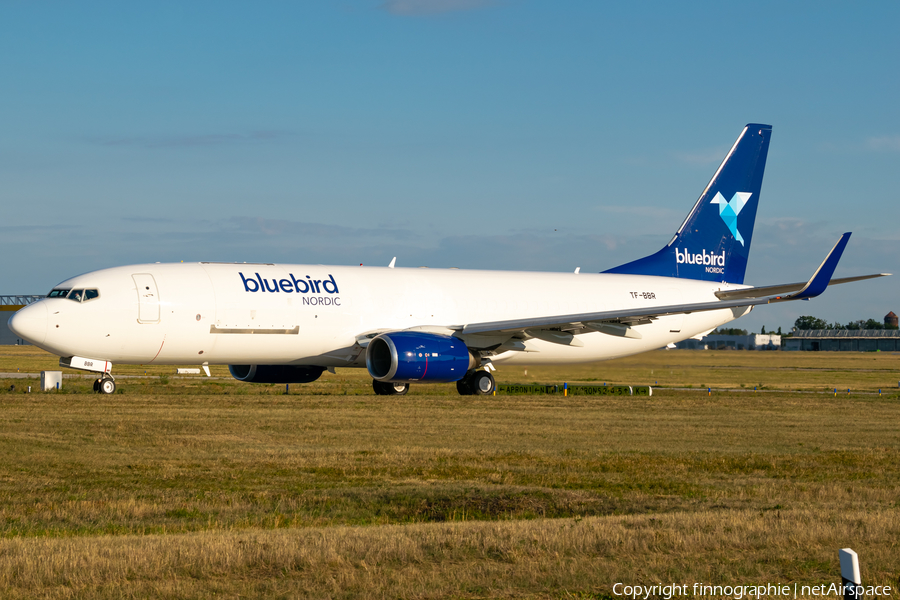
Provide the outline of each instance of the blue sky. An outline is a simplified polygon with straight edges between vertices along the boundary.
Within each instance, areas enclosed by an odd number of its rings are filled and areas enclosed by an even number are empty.
[[[746,282],[760,285],[806,280],[843,231],[855,232],[836,275],[898,271],[900,201],[900,37],[900,3],[856,4],[819,2],[683,3],[542,2],[523,0],[340,0],[333,2],[75,2],[0,1],[0,201],[3,207],[0,235],[2,293],[44,293],[59,281],[77,273],[127,263],[206,260],[385,265],[396,255],[400,266],[599,271],[645,255],[668,242],[741,129],[748,122],[772,123],[774,129]],[[833,288],[818,300],[760,308],[736,323],[748,329],[789,327],[800,313],[843,322],[900,311],[900,276]]]

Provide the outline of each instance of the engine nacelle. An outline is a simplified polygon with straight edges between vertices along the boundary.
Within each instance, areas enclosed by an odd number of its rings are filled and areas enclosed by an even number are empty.
[[[366,362],[369,373],[375,380],[382,381],[404,382],[417,381],[452,382],[462,379],[468,370],[475,367],[475,360],[464,343],[456,337],[428,333],[408,331],[398,331],[380,334],[369,342],[366,353]]]
[[[317,380],[325,369],[324,367],[316,366],[278,365],[229,365],[229,371],[235,379],[246,382],[261,383],[309,383]]]

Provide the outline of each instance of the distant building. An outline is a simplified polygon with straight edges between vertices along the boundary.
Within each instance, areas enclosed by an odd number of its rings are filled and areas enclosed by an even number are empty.
[[[705,336],[701,339],[689,339],[676,343],[676,348],[684,349],[715,350],[731,349],[736,350],[779,350],[781,346],[781,335],[765,334],[731,335],[712,334]]]
[[[785,340],[784,350],[801,351],[845,351],[856,352],[879,351],[900,351],[900,330],[890,330],[867,329],[865,330],[803,330],[795,332],[793,336]]]
[[[44,297],[41,295],[8,295],[4,296],[0,296],[0,345],[20,345],[28,343],[14,335],[9,329],[7,325],[10,318],[19,309]]]
[[[897,315],[891,310],[884,318],[884,323],[886,328],[890,328],[897,329],[900,322]]]

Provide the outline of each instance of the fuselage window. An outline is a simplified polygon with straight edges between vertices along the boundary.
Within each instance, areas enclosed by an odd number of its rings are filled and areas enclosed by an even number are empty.
[[[70,291],[70,289],[54,289],[48,294],[47,298],[60,297],[66,297]]]

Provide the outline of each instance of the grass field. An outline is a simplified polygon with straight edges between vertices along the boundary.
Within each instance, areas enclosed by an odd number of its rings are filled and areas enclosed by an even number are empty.
[[[342,370],[305,386],[258,386],[236,383],[219,367],[213,379],[174,377],[174,367],[117,367],[115,373],[142,376],[119,379],[121,393],[105,397],[90,393],[91,379],[66,379],[60,392],[23,394],[37,379],[0,380],[0,598],[353,598],[357,597],[434,598],[610,598],[615,583],[800,584],[838,582],[837,549],[850,546],[860,554],[865,584],[900,586],[900,356],[891,354],[785,353],[660,351],[624,360],[565,368],[499,368],[498,382],[599,382],[655,385],[652,398],[529,396],[459,397],[452,385],[420,385],[405,397],[375,397],[364,372]],[[0,348],[0,372],[56,370],[56,359],[29,347]]]

